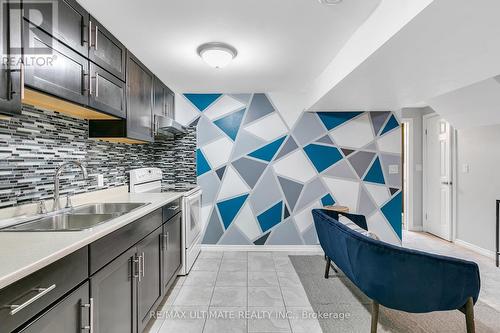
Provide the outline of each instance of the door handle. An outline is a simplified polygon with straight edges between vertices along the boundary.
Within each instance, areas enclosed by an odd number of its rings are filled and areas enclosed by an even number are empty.
[[[452,185],[452,181],[442,181],[441,184],[444,185]]]
[[[87,330],[90,332],[88,333],[93,333],[94,331],[94,299],[92,298],[90,298],[88,304],[82,304],[81,307],[84,308],[88,308],[89,310],[89,325],[80,327],[83,330]]]
[[[37,294],[25,302],[19,305],[17,304],[6,305],[6,307],[11,309],[10,314],[10,315],[14,315],[20,311],[44,296],[56,288],[56,284],[54,284],[46,288],[35,288],[31,291],[35,291],[38,293]]]

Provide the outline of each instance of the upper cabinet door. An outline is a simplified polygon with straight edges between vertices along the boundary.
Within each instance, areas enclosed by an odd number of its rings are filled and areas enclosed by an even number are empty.
[[[24,50],[37,51],[36,56],[36,61],[31,63],[25,64],[25,84],[36,89],[82,105],[88,104],[88,68],[89,64],[88,60],[78,53],[53,38],[47,33],[25,20],[24,27],[23,40]]]
[[[134,56],[128,51],[127,62],[127,137],[133,139],[153,142],[152,118],[153,104],[153,87],[154,75]]]
[[[126,118],[126,87],[125,83],[93,63],[90,64],[89,101],[89,106],[90,106],[96,109],[121,118]]]
[[[165,114],[165,86],[155,75],[154,80],[154,104],[153,113],[156,115],[160,115],[164,116]]]
[[[14,5],[7,1],[0,4],[0,33],[0,55],[4,56],[5,60],[0,62],[0,113],[17,114],[21,113],[21,93],[22,95],[21,78],[23,69],[22,65],[18,60],[21,56],[21,17],[18,11],[11,10]],[[8,61],[9,58],[14,61]],[[11,57],[5,57],[6,55]]]
[[[88,57],[89,15],[75,0],[59,0],[51,2],[40,2],[28,1],[23,4],[25,19],[38,26],[37,27],[83,56]],[[39,23],[39,16],[34,13],[41,13],[42,21]]]
[[[167,88],[166,90],[165,99],[165,115],[173,119],[175,119],[175,96],[174,92]]]
[[[89,26],[90,35],[89,40],[90,42],[89,57],[92,61],[108,71],[123,81],[125,81],[126,52],[126,48],[108,31],[94,18],[91,16]]]

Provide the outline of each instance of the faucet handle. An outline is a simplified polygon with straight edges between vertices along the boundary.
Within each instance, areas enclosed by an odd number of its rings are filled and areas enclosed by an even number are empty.
[[[45,202],[42,200],[41,200],[37,202],[37,214],[43,214],[47,213],[47,209],[45,205]]]
[[[72,201],[71,203],[71,198],[69,194],[67,194],[66,197],[66,204],[65,208],[73,208]]]

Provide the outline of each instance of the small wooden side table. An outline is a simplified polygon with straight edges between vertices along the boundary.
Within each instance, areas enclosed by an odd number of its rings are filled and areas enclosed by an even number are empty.
[[[337,205],[332,205],[323,207],[325,209],[342,213],[349,213],[349,207],[345,206]]]

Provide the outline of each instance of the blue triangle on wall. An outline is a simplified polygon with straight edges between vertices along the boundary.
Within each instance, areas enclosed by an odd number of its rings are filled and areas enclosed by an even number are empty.
[[[207,172],[211,170],[211,168],[208,162],[200,149],[197,149],[196,152],[196,162],[197,176],[200,176]]]
[[[390,131],[395,128],[400,126],[399,122],[397,120],[393,114],[391,117],[384,128],[380,135],[382,135]]]
[[[320,145],[314,144],[310,144],[303,149],[319,173],[328,168],[343,158],[343,157],[337,148],[329,146]]]
[[[382,169],[379,158],[377,157],[364,179],[364,181],[376,183],[381,184],[385,184],[385,180],[384,178]]]
[[[336,201],[333,198],[329,193],[321,198],[321,202],[323,206],[329,206],[334,205]]]
[[[319,112],[317,113],[320,119],[327,129],[330,130],[348,121],[364,112]]]
[[[235,141],[237,135],[243,118],[244,114],[246,110],[244,109],[237,112],[235,112],[223,118],[214,121],[214,124],[219,127],[222,131],[234,141]]]
[[[401,192],[400,192],[381,208],[382,212],[388,221],[401,240],[402,234],[402,215],[401,217],[402,209],[402,196]]]
[[[256,150],[249,154],[247,155],[249,156],[269,162],[272,160],[278,150],[281,146],[286,137],[287,136],[284,136]]]
[[[223,223],[226,229],[230,226],[236,216],[246,200],[249,194],[244,195],[240,196],[217,203],[217,205]]]
[[[198,110],[202,112],[216,100],[221,96],[223,95],[221,94],[191,94],[187,93],[189,94],[184,94],[184,95]]]
[[[283,208],[282,210],[283,202],[281,201],[276,204],[270,208],[259,215],[258,214],[257,219],[263,231],[264,232],[265,232],[270,229],[274,226],[281,222],[282,218],[282,214]]]

